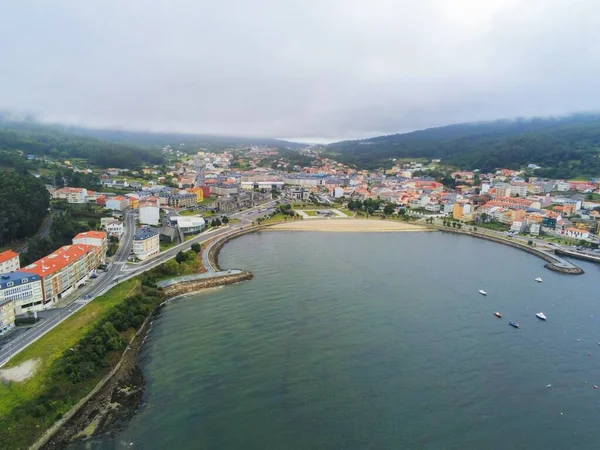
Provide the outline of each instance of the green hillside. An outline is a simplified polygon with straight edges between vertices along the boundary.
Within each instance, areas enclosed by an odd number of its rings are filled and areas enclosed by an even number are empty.
[[[367,168],[388,167],[393,164],[392,158],[441,158],[445,163],[468,169],[479,169],[489,171],[499,167],[518,168],[531,163],[541,166],[536,175],[560,178],[568,178],[577,176],[592,177],[600,176],[600,161],[598,150],[600,143],[600,115],[573,115],[568,117],[523,119],[453,125],[408,133],[391,135],[362,140],[338,142],[327,146],[327,152],[342,162]]]

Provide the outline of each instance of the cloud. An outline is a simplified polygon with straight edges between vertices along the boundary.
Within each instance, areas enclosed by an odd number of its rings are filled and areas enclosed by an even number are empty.
[[[599,109],[596,89],[600,63],[600,40],[596,39],[600,1],[490,0],[278,0],[167,1],[147,0],[84,2],[73,0],[23,0],[0,4],[0,39],[3,45],[0,79],[0,108],[33,112],[46,119],[102,127],[286,137],[352,138],[466,121],[518,116],[561,114],[575,111]]]

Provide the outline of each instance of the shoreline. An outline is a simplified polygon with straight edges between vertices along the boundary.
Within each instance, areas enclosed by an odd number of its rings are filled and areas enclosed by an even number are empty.
[[[208,289],[252,279],[253,275],[246,270],[240,273],[179,283],[163,289],[165,300],[152,311],[144,323],[135,334],[116,367],[96,387],[90,394],[79,402],[68,414],[45,433],[30,449],[60,449],[73,442],[83,442],[91,437],[106,434],[112,435],[122,430],[124,425],[134,416],[142,405],[146,383],[138,362],[138,353],[152,325],[152,320],[169,301]],[[283,222],[250,227],[223,237],[210,248],[208,258],[215,268],[219,268],[218,257],[221,250],[227,242],[243,235],[263,231],[319,231],[342,232],[397,232],[438,231],[464,235],[488,240],[522,250],[539,257],[549,263],[543,266],[550,270],[566,274],[582,274],[583,270],[576,266],[572,269],[566,269],[555,265],[555,260],[538,249],[530,248],[515,242],[507,242],[497,238],[464,230],[447,229],[371,219],[355,219],[375,224],[368,229],[352,227],[340,230],[335,223],[325,230],[318,226],[333,221],[305,221]],[[382,231],[378,224],[382,222],[393,225]],[[356,222],[350,220],[343,223]]]
[[[268,226],[268,231],[307,231],[330,232],[424,232],[431,231],[429,228],[419,225],[388,220],[374,219],[353,219],[345,220],[341,219],[307,220],[282,222]]]

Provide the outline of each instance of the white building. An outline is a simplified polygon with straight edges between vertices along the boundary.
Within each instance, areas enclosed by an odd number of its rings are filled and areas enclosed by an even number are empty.
[[[63,187],[65,188],[57,189],[52,195],[53,199],[67,200],[68,203],[74,203],[79,204],[86,203],[88,194],[86,188],[81,188]]]
[[[23,314],[32,311],[44,310],[42,284],[40,275],[17,271],[0,276],[0,304],[7,302],[14,302],[14,314]]]
[[[527,196],[528,192],[528,184],[523,182],[524,183],[514,183],[510,185],[510,195],[514,197],[519,196],[517,197],[524,198]]]
[[[127,207],[128,203],[128,201],[125,197],[121,196],[116,196],[111,198],[107,198],[106,201],[105,205],[107,209],[119,211],[123,211]]]
[[[120,238],[124,232],[124,224],[118,220],[114,220],[114,221],[107,224],[105,228],[108,235],[110,236],[114,236],[118,238]]]
[[[556,190],[559,191],[565,192],[570,190],[570,183],[565,181],[560,181],[556,183]]]
[[[102,231],[89,231],[77,234],[72,240],[74,245],[82,244],[89,245],[102,248],[101,258],[104,262],[105,255],[108,249],[108,244],[107,233]]]
[[[510,197],[511,195],[511,187],[509,184],[503,183],[498,183],[498,184],[494,186],[496,191],[495,197]]]
[[[527,225],[525,221],[513,221],[510,230],[516,233],[522,233],[526,231],[526,227]]]
[[[133,252],[139,260],[145,260],[152,257],[160,252],[160,247],[159,234],[157,230],[149,228],[142,228],[138,230],[133,238]]]
[[[201,232],[205,226],[205,221],[202,217],[198,216],[177,216],[173,218],[177,221],[178,228],[185,234],[193,234]]]
[[[582,229],[574,228],[570,227],[565,230],[563,234],[566,236],[572,237],[578,239],[587,239],[589,236],[589,231]]]
[[[541,225],[538,223],[532,223],[530,226],[530,234],[535,236],[539,236],[541,229]]]
[[[157,202],[147,201],[140,201],[138,206],[139,214],[139,223],[145,225],[151,225],[156,226],[159,224],[160,216],[160,209]]]
[[[20,264],[19,255],[12,251],[8,250],[0,253],[0,274],[16,271],[20,268]]]
[[[336,198],[341,198],[343,195],[344,197],[344,189],[341,187],[337,187],[333,189],[333,197]]]

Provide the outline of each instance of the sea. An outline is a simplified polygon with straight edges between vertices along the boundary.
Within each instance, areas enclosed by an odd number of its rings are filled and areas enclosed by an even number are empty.
[[[96,438],[75,448],[114,449],[316,449],[600,449],[600,315],[600,266],[577,261],[586,273],[580,276],[558,274],[544,269],[544,261],[525,252],[484,240],[436,232],[364,233],[270,232],[246,235],[227,244],[220,254],[221,267],[251,270],[253,280],[208,291],[171,301],[157,316],[138,358],[147,383],[143,406],[117,436]],[[548,319],[544,322],[534,316],[543,311]],[[508,325],[510,319],[521,325],[517,330]]]

